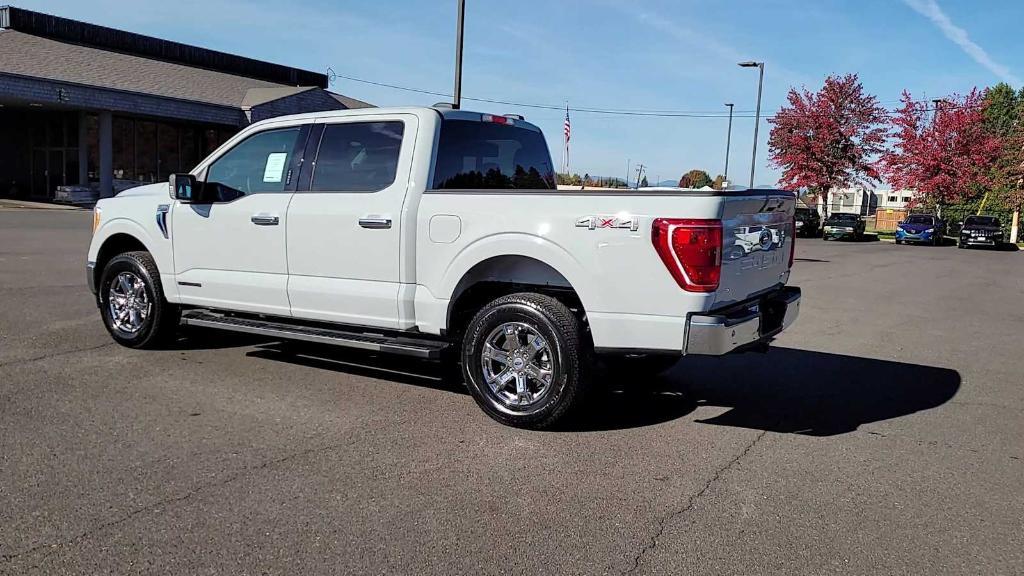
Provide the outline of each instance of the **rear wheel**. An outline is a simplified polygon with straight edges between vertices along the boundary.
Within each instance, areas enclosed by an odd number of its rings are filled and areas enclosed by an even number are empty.
[[[104,268],[100,281],[98,295],[100,311],[106,328],[117,343],[132,348],[151,348],[158,347],[172,340],[178,327],[179,308],[165,301],[158,270],[149,252],[137,251],[120,254],[111,259]]]
[[[589,345],[583,335],[581,323],[565,305],[551,297],[534,293],[518,293],[499,298],[481,309],[470,323],[463,340],[462,351],[463,374],[470,393],[484,412],[497,421],[510,426],[538,429],[547,428],[564,418],[582,403],[590,360]]]

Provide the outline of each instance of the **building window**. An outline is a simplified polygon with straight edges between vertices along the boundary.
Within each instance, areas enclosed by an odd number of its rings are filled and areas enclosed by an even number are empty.
[[[181,127],[180,164],[180,170],[183,172],[189,172],[197,165],[200,159],[198,156],[198,137],[196,129],[191,127]]]
[[[905,196],[901,199],[904,203],[908,203],[912,200],[910,196]]]
[[[133,120],[125,118],[115,117],[112,122],[113,130],[112,146],[113,152],[113,174],[116,179],[135,180],[135,130]]]
[[[157,148],[158,160],[158,180],[161,181],[168,179],[169,175],[180,171],[179,131],[176,126],[160,123],[157,128],[157,138],[158,144]]]
[[[891,196],[893,195],[889,196],[888,197],[888,202],[891,203],[895,203],[898,201],[898,197],[896,196]]]
[[[156,133],[156,123],[149,121],[142,121],[136,120],[135,125],[136,143],[135,158],[136,178],[143,182],[157,182],[157,156]]]

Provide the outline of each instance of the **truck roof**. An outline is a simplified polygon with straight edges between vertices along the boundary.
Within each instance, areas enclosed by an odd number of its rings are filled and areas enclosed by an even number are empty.
[[[505,115],[494,113],[474,111],[437,106],[406,106],[404,107],[379,107],[324,111],[280,116],[270,118],[254,123],[253,126],[289,120],[296,120],[372,116],[386,114],[406,113],[419,115],[427,112],[439,114],[444,119],[475,121],[483,121],[485,117],[506,119],[510,124],[536,131],[540,131],[539,127],[525,120],[522,116],[514,115]]]

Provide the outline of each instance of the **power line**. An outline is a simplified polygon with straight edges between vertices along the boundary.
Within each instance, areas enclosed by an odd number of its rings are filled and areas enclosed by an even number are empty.
[[[570,112],[610,115],[673,118],[719,118],[726,119],[730,116],[726,112],[638,109],[623,109],[588,107],[569,107]],[[373,81],[337,73],[331,68],[327,68],[328,82],[333,82],[338,78],[365,84],[402,91],[451,98],[452,94]],[[566,110],[564,105],[519,102],[504,100],[460,96],[462,100],[546,110]],[[733,114],[733,118],[755,118],[753,110],[741,110]],[[924,104],[918,111],[929,112],[936,110],[926,101],[913,101],[914,104]],[[981,106],[981,104],[972,106],[947,104],[940,108],[946,110]],[[885,115],[897,115],[902,112],[898,109],[892,110],[886,109]],[[761,116],[765,120],[774,119],[777,115]]]
[[[569,110],[573,112],[622,115],[672,117],[706,117],[710,118],[727,117],[725,113],[710,111],[651,110],[647,109],[612,109],[569,106]],[[450,98],[452,94],[368,80],[336,73],[330,67],[327,72],[330,81],[340,78],[356,82],[403,91]],[[560,111],[565,109],[564,105],[529,103],[492,99],[462,96],[463,100],[539,109],[556,110]],[[754,111],[741,111],[752,115]]]

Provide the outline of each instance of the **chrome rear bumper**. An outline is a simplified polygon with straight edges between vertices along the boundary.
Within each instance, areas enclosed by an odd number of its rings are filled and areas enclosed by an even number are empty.
[[[784,287],[776,291],[753,300],[736,305],[715,313],[691,315],[688,320],[684,354],[711,355],[723,355],[736,350],[767,342],[787,328],[795,321],[799,313],[801,290],[796,287]]]

